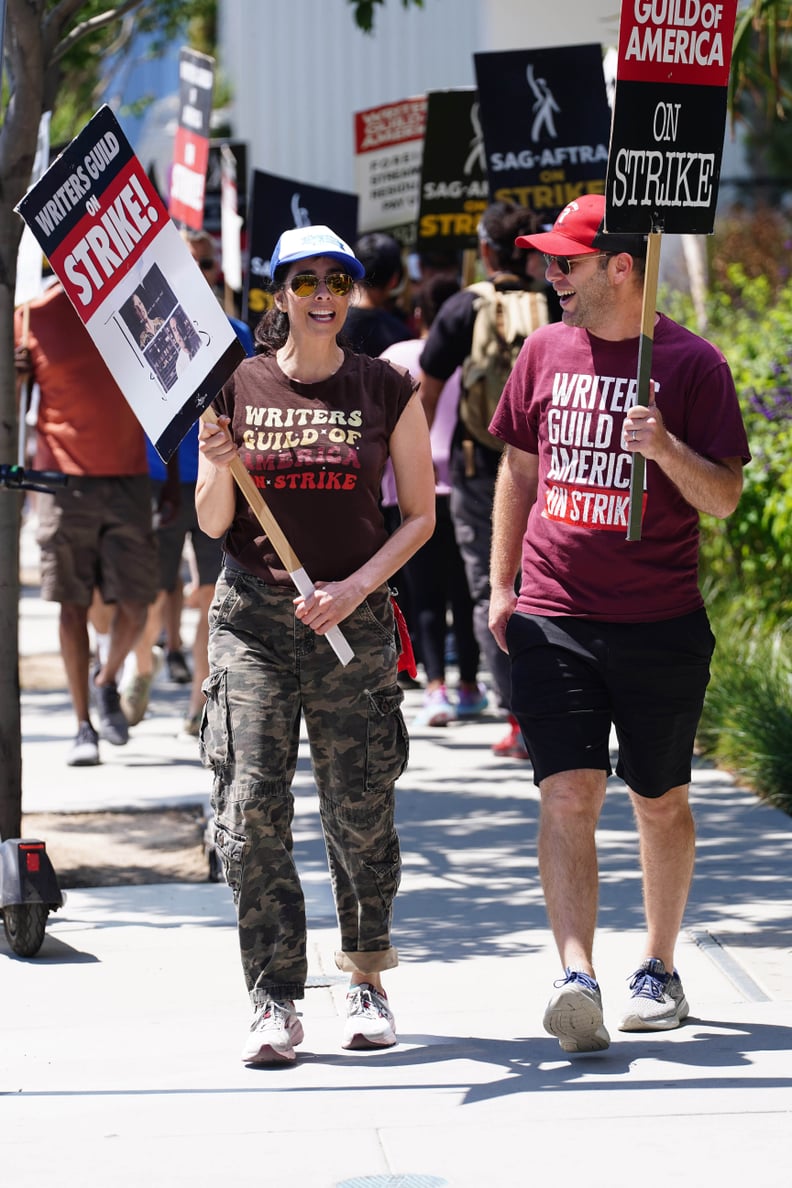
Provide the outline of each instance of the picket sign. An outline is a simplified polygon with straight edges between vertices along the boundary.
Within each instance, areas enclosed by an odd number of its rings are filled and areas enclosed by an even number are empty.
[[[685,235],[712,234],[716,211],[725,126],[731,56],[738,0],[687,0],[653,5],[641,0],[624,0],[621,11],[617,71],[606,182],[605,228],[607,232],[648,235],[637,380],[637,403],[647,407],[653,346],[661,233]],[[633,456],[627,540],[640,540],[642,515],[647,499],[644,456],[636,451]]]
[[[104,105],[28,191],[16,208],[29,227],[126,400],[165,464],[198,418],[217,421],[209,406],[246,354],[244,348],[108,105]],[[239,457],[231,471],[299,592],[307,598],[315,590]],[[337,627],[325,634],[341,663],[345,666],[354,654]],[[179,341],[191,356],[186,368],[178,369]]]
[[[315,588],[262,496],[252,477],[239,457],[235,456],[229,467],[234,479],[266,534],[299,593],[306,598],[314,592]],[[354,652],[338,626],[334,626],[324,634],[343,667],[354,657]],[[210,406],[201,413],[201,420],[209,424],[218,425],[218,418]]]

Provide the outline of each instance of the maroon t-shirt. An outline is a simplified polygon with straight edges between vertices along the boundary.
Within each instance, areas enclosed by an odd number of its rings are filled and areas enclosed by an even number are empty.
[[[307,574],[314,581],[342,580],[358,568],[388,539],[379,505],[381,477],[389,454],[389,438],[415,387],[411,376],[383,360],[347,352],[339,370],[327,380],[307,385],[290,379],[283,374],[274,355],[261,355],[242,361],[213,405],[217,413],[231,417],[230,430],[245,465]],[[269,584],[291,585],[288,575],[245,498],[238,490],[236,514],[223,542],[228,556]]]
[[[638,339],[615,342],[600,340],[583,329],[556,323],[539,329],[526,339],[490,427],[492,433],[519,449],[539,456],[538,498],[530,513],[523,542],[522,579],[517,611],[545,615],[567,615],[611,622],[655,621],[690,613],[703,605],[698,585],[698,514],[656,464],[648,459],[641,540],[626,541],[632,455],[621,448],[622,428],[627,411],[636,400]],[[661,314],[655,327],[651,375],[656,384],[656,402],[669,432],[708,459],[751,458],[730,368],[717,348]]]

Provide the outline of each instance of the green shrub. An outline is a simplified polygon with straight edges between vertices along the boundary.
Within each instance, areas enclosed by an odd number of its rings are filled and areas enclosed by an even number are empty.
[[[746,264],[727,263],[714,252],[721,262],[708,297],[706,336],[721,347],[731,366],[747,430],[752,459],[744,473],[744,490],[737,510],[725,521],[701,517],[701,580],[718,643],[698,739],[699,749],[765,798],[792,815],[792,645],[788,628],[792,620],[792,283],[783,267],[762,270],[754,259]],[[681,294],[667,294],[659,306],[687,325],[696,326],[691,302]],[[763,255],[777,263],[790,259],[788,241],[782,251]],[[779,235],[780,222],[775,219],[772,233]]]
[[[767,634],[758,627],[747,624],[733,610],[719,614],[717,606],[711,614],[718,643],[712,665],[712,676],[698,735],[699,748],[764,799],[792,815],[792,656],[788,634],[779,629]]]
[[[741,265],[732,264],[727,271],[728,289],[713,289],[709,296],[707,337],[721,347],[731,366],[747,429],[752,458],[744,473],[744,490],[737,510],[726,522],[702,516],[702,579],[713,591],[738,597],[745,611],[768,626],[786,622],[792,615],[792,282],[775,289],[766,276],[749,278]],[[684,295],[668,295],[666,308],[683,323],[693,325],[692,307]]]

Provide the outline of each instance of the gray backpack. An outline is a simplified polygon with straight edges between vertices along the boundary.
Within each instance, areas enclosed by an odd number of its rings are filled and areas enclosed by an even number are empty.
[[[496,409],[503,389],[524,341],[532,331],[548,322],[548,309],[545,294],[519,289],[498,291],[492,282],[484,281],[468,286],[477,295],[474,307],[476,311],[471,350],[462,367],[461,419],[472,437],[490,449],[502,450],[503,442],[491,435],[488,428]]]

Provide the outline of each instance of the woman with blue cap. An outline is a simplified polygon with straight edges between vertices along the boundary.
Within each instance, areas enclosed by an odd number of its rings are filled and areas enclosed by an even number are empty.
[[[380,359],[352,353],[338,340],[355,287],[365,272],[349,246],[325,225],[285,230],[270,259],[274,305],[256,329],[258,355],[242,363],[213,404],[219,422],[202,424],[196,503],[202,530],[224,540],[225,560],[210,613],[210,673],[201,736],[203,760],[212,767],[216,841],[236,903],[243,969],[255,1016],[241,1058],[251,1064],[292,1061],[304,1031],[294,1003],[303,996],[307,974],[306,906],[293,855],[293,793],[301,714],[306,724],[341,938],[335,964],[350,975],[342,1047],[386,1048],[396,1043],[395,1026],[381,976],[399,961],[390,936],[392,908],[400,877],[399,841],[394,826],[394,784],[406,766],[408,745],[397,675],[397,651],[389,579],[430,536],[434,526],[434,483],[427,421],[410,374]],[[229,464],[240,457],[316,588],[308,597],[295,597],[291,579],[255,515],[235,486]],[[389,456],[395,473],[402,518],[400,529],[388,537],[379,506],[380,481]],[[344,667],[323,636],[339,623],[355,657]]]

